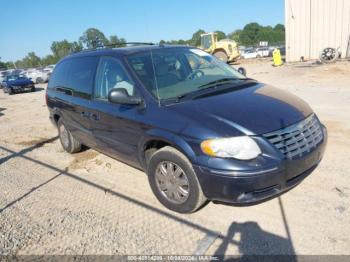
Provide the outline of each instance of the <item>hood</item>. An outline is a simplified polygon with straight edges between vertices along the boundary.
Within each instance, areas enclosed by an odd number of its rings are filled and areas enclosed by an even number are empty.
[[[186,135],[198,137],[198,133],[203,132],[212,136],[232,136],[245,134],[250,135],[257,135],[266,133],[283,128],[302,120],[313,112],[307,103],[291,93],[266,85],[257,83],[258,84],[242,89],[236,90],[183,102],[171,106],[172,110],[192,120],[204,128],[200,130],[194,125],[189,124],[181,131]]]

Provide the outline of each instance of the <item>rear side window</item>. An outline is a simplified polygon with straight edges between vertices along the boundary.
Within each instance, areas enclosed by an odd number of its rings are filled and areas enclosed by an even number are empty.
[[[62,62],[56,66],[49,83],[48,88],[57,88],[58,91],[62,91],[68,94],[86,99],[90,99],[91,97],[93,87],[95,71],[97,65],[98,57],[81,57],[67,60]]]
[[[70,60],[66,60],[57,65],[54,70],[50,78],[49,85],[48,83],[48,88],[62,88],[67,87],[67,78],[69,70],[70,62]],[[28,73],[33,73],[32,71]]]
[[[80,58],[75,58],[70,61],[70,67],[67,87],[71,88],[73,92],[73,96],[76,96],[89,99],[92,93],[94,76],[97,63],[99,57],[84,57]]]

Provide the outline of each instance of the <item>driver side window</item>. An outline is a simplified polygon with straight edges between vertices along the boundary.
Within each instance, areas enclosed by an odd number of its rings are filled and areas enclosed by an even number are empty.
[[[119,60],[113,57],[101,57],[97,70],[97,73],[95,83],[95,92],[94,96],[98,99],[107,100],[109,91],[114,88],[124,88],[127,92],[129,96],[133,96],[135,93],[134,83],[128,75],[125,69]]]

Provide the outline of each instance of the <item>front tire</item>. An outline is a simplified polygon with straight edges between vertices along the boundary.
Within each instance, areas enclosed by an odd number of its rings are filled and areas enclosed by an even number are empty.
[[[80,142],[75,139],[71,133],[66,127],[61,119],[59,119],[57,124],[60,141],[63,148],[63,149],[69,153],[76,153],[80,151],[82,146]]]
[[[153,192],[159,201],[167,208],[180,213],[190,213],[197,210],[204,205],[207,201],[203,193],[196,175],[190,162],[181,152],[170,146],[166,146],[155,152],[151,157],[147,170],[150,185]]]
[[[223,51],[216,51],[214,54],[214,56],[221,60],[222,62],[226,63],[228,62],[228,58],[227,54]]]
[[[35,86],[34,85],[31,89],[31,92],[35,92],[36,90]]]

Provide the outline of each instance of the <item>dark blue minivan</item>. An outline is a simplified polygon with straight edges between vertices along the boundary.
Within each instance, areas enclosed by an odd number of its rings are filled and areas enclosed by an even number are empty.
[[[85,145],[146,172],[152,189],[159,201],[169,209],[183,213],[194,212],[210,200],[238,205],[258,203],[285,192],[298,184],[314,170],[322,159],[327,139],[326,129],[312,110],[304,101],[291,94],[248,78],[214,57],[199,49],[187,46],[171,46],[153,45],[83,51],[66,57],[57,64],[49,82],[46,95],[51,120],[57,127],[63,149],[71,153],[78,152]]]

